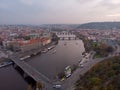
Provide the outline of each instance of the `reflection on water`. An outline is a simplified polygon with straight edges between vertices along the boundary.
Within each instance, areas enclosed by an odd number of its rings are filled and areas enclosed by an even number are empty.
[[[40,72],[42,73],[51,79],[54,79],[57,73],[58,73],[64,70],[65,67],[69,65],[72,65],[78,62],[81,56],[82,52],[84,52],[84,48],[83,43],[81,40],[74,40],[76,41],[72,40],[74,41],[59,41],[58,45],[53,49],[46,53],[41,55],[38,55],[29,59],[29,60],[26,61]],[[7,66],[9,67],[0,68],[0,90],[26,90],[26,89],[28,85],[22,77],[12,66]]]
[[[76,64],[81,57],[82,52],[84,52],[84,46],[82,41],[80,40],[74,40],[70,41],[59,41],[58,45],[55,48],[44,54],[40,55],[37,56],[28,60],[28,63],[37,69],[37,70],[45,75],[51,79],[54,79],[57,74],[63,71],[66,66]]]
[[[27,84],[22,77],[12,66],[13,65],[7,67],[1,68],[0,69],[0,90],[26,90],[27,88]]]

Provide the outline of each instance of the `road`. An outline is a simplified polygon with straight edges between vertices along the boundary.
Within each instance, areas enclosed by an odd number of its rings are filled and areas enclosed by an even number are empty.
[[[87,61],[88,62],[83,62],[84,67],[83,68],[79,68],[70,76],[72,77],[70,77],[64,81],[62,83],[61,81],[62,88],[59,90],[74,90],[74,86],[76,81],[78,80],[80,75],[84,75],[93,65],[104,60],[105,59],[112,57],[114,56],[112,55],[108,56],[108,57],[96,59],[92,59],[94,52],[92,52],[92,53]],[[49,87],[49,90],[58,90],[60,89],[55,89],[52,87],[53,83],[52,81],[51,84],[48,84],[46,83],[45,87],[47,87],[42,90],[48,90]],[[118,48],[117,51],[120,51],[118,49],[120,48]],[[116,51],[115,52],[116,54]]]
[[[79,80],[81,74],[82,75],[83,75],[91,68],[97,63],[102,61],[111,57],[113,57],[113,55],[107,57],[96,59],[92,59],[83,64],[85,66],[83,68],[79,68],[70,76],[72,77],[70,77],[64,81],[62,83],[62,90],[74,90],[75,85],[74,87],[76,81]]]
[[[119,54],[120,52],[120,45],[116,44],[117,49],[116,50],[114,53],[117,54],[115,53]]]
[[[117,49],[116,50],[113,54],[108,56],[108,57],[96,59],[92,59],[92,56],[94,55],[91,55],[88,61],[83,63],[84,67],[82,68],[78,68],[71,76],[70,78],[69,76],[69,78],[62,82],[61,81],[62,86],[61,90],[74,90],[74,86],[76,81],[78,80],[80,75],[84,75],[92,66],[99,62],[103,61],[103,60],[114,56],[117,51],[117,53],[120,52],[120,46],[118,45],[117,44]],[[44,85],[47,86],[42,90],[59,90],[57,89],[53,89],[52,87],[53,83],[49,84]]]

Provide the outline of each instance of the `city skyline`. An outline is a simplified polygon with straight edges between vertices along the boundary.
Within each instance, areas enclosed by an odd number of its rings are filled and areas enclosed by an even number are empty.
[[[119,12],[120,6],[120,1],[118,0],[1,0],[0,3],[0,24],[78,24],[90,22],[110,21],[120,21],[120,10]]]

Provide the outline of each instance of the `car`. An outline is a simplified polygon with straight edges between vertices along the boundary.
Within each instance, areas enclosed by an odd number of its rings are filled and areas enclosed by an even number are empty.
[[[68,78],[72,75],[70,74],[69,74],[65,77]]]
[[[83,68],[85,66],[81,64],[80,67]]]
[[[53,88],[57,88],[57,89],[61,88],[61,85],[59,84],[55,84],[57,85],[53,85]]]

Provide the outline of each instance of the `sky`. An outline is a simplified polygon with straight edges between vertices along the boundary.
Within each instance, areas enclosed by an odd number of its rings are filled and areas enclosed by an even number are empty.
[[[0,24],[39,24],[37,25],[42,24],[78,24],[90,22],[94,22],[111,21],[120,21],[120,0],[0,0]]]

